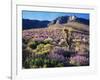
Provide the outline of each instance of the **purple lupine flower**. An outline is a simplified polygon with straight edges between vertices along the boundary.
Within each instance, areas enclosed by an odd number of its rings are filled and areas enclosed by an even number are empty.
[[[63,55],[60,55],[56,53],[50,53],[48,56],[49,59],[59,61],[64,61],[65,59]]]
[[[88,65],[89,63],[89,59],[84,56],[76,55],[77,56],[70,57],[70,64],[81,66],[79,65]]]

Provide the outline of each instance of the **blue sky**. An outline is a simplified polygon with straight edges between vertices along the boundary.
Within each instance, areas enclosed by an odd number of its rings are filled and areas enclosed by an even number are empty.
[[[65,12],[67,13],[61,12],[50,12],[36,11],[24,11],[26,10],[22,11],[22,18],[24,19],[37,20],[49,20],[49,21],[53,20],[58,17],[61,16],[69,16],[74,15],[80,18],[89,19],[89,14],[83,13],[71,13]]]

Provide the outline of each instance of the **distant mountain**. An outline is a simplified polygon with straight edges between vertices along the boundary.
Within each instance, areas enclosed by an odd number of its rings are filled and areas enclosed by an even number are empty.
[[[23,29],[27,29],[36,28],[43,28],[47,27],[48,23],[50,23],[50,21],[45,21],[33,20],[26,19],[22,19],[22,23]]]
[[[62,16],[58,17],[55,19],[51,21],[43,20],[45,21],[36,20],[22,19],[22,23],[23,29],[27,29],[38,28],[43,28],[47,27],[51,25],[58,24],[61,24],[58,26],[62,26],[60,25],[65,24],[71,22],[77,22],[81,24],[88,25],[89,27],[89,20],[81,18],[79,18],[75,16]],[[56,26],[57,26],[58,25],[56,25]]]
[[[84,24],[89,25],[89,20],[81,18],[79,18],[75,16],[62,16],[58,17],[52,21],[51,20],[51,24],[50,22],[49,25],[56,24],[56,23],[63,24],[70,22],[76,22]]]
[[[56,24],[56,23],[63,24],[68,22],[69,16],[61,16],[59,17],[58,17],[50,22],[49,25]]]
[[[50,21],[52,22],[48,24],[48,27],[51,28],[61,28],[65,27],[67,29],[75,30],[85,32],[87,32],[88,34],[89,30],[89,20],[81,18],[79,18],[75,16],[62,16],[55,19],[56,20]]]
[[[81,18],[77,18],[76,21],[77,22],[84,24],[89,25],[89,20]]]

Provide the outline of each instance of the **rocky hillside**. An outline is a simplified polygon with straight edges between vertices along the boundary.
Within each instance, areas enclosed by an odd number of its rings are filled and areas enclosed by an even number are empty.
[[[71,17],[67,16],[62,16],[55,19],[56,20],[50,21],[52,22],[48,24],[48,27],[51,28],[58,28],[56,27],[61,28],[63,28],[70,29],[74,31],[78,31],[83,32],[87,34],[89,34],[89,21],[85,19],[79,18],[78,18],[75,16],[69,16]]]
[[[75,16],[62,16],[58,17],[49,23],[49,25],[58,24],[56,23],[63,24],[70,22],[76,22],[84,24],[89,25],[89,20],[81,18],[79,18]]]

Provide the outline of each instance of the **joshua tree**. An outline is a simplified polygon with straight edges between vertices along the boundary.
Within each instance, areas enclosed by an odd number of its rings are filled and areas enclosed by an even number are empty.
[[[68,29],[64,28],[65,38],[66,41],[68,45],[69,50],[71,50],[72,42],[72,29],[70,28]]]

